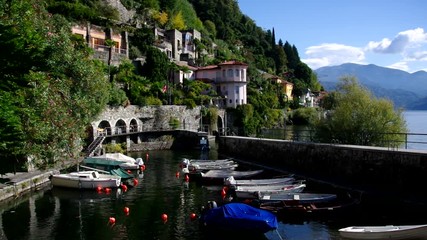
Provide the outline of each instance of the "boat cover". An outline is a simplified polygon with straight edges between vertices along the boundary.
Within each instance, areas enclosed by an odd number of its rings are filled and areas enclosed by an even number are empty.
[[[240,203],[229,203],[220,207],[209,209],[202,213],[202,218],[203,224],[207,227],[216,228],[234,231],[246,231],[251,232],[264,233],[276,229],[278,225],[276,216],[271,212],[253,207],[246,204]]]
[[[123,179],[129,179],[134,178],[134,176],[128,173],[122,169],[120,168],[116,168],[118,169],[114,169],[110,170],[111,174],[116,175],[122,178]]]

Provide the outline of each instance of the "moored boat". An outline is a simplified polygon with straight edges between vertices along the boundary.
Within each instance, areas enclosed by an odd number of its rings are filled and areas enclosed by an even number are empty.
[[[370,226],[352,226],[344,228],[339,229],[340,236],[346,239],[427,239],[427,224],[423,225],[400,225]]]
[[[231,176],[224,179],[224,185],[230,187],[230,188],[234,188],[238,186],[259,186],[277,184],[287,184],[295,181],[295,178],[291,177],[276,178],[262,179],[240,179],[236,180],[233,176]]]
[[[106,171],[110,171],[114,169],[120,168],[126,171],[138,171],[144,166],[144,162],[141,158],[135,159],[120,153],[108,153],[103,155],[90,157],[84,159],[83,162],[84,165]]]
[[[303,191],[306,186],[304,183],[296,183],[294,184],[274,184],[270,185],[254,186],[237,186],[234,190],[234,192],[237,198],[244,199],[253,199],[258,197],[259,195],[284,193],[298,193]]]
[[[266,202],[290,201],[293,201],[301,203],[313,203],[326,202],[334,200],[337,198],[337,194],[319,193],[268,193],[262,194],[261,192],[258,196],[257,201],[261,203]]]
[[[101,174],[96,171],[79,171],[75,172],[60,174],[56,174],[51,176],[51,182],[54,187],[62,187],[80,189],[86,189],[109,188],[116,188],[120,186],[121,180],[120,176],[105,174]]]

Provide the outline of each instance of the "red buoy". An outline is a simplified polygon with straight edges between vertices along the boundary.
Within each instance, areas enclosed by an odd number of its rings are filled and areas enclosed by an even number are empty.
[[[116,219],[114,217],[110,217],[109,220],[109,224],[113,225],[114,223],[115,225]]]
[[[222,189],[221,194],[222,198],[224,199],[226,197],[227,193],[224,189]]]
[[[186,174],[184,180],[187,182],[189,182],[189,178],[188,174]]]
[[[145,171],[146,168],[145,165],[141,165],[140,167],[140,171]]]
[[[179,178],[180,174],[178,170],[176,173],[176,178]]]
[[[103,190],[107,193],[110,193],[112,189],[107,187],[108,188],[106,188]]]
[[[121,187],[124,192],[128,191],[127,190],[127,186],[123,184],[121,184]]]
[[[96,189],[96,190],[99,194],[102,190],[102,187],[100,186],[99,185]]]
[[[139,182],[138,181],[135,177],[133,180],[133,182],[134,186],[138,185]]]
[[[127,173],[130,173],[128,174],[132,173],[131,170],[127,170]]]
[[[197,215],[195,213],[191,213],[190,215],[190,219],[193,220],[197,219]]]
[[[124,210],[123,210],[126,215],[128,215],[130,210],[129,209],[128,207],[124,207]]]
[[[149,154],[147,153],[146,153],[146,158],[147,162],[149,158]]]
[[[167,214],[163,213],[161,216],[162,221],[165,223],[167,222],[168,218]]]

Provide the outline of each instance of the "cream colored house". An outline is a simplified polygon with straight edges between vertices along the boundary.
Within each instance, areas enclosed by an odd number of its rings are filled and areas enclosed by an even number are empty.
[[[244,63],[236,61],[229,61],[214,65],[197,68],[195,79],[211,83],[219,96],[221,96],[215,104],[222,108],[227,107],[235,108],[239,105],[247,104],[247,71],[248,65]]]

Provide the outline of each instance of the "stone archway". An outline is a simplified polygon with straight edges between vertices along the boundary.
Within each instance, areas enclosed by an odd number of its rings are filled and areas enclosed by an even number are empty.
[[[112,135],[112,128],[109,122],[105,120],[104,120],[100,122],[97,127],[97,136],[102,135]]]
[[[130,122],[129,127],[129,132],[138,132],[139,126],[138,128],[138,123],[136,119],[132,119]]]
[[[114,134],[122,134],[127,132],[127,126],[125,121],[121,119],[119,119],[116,123],[114,129]]]

